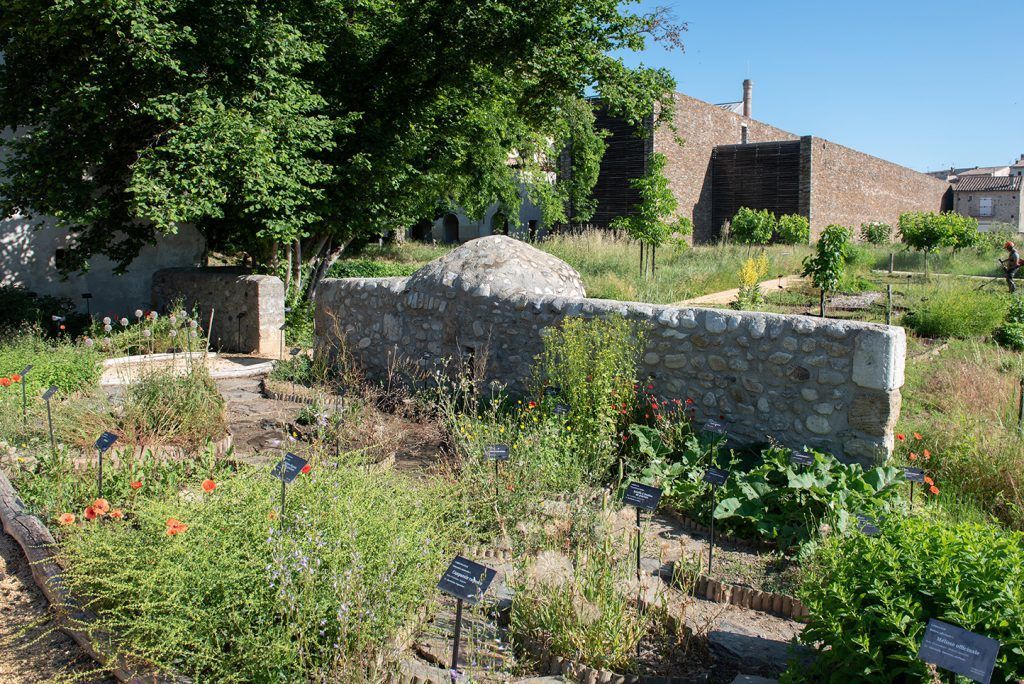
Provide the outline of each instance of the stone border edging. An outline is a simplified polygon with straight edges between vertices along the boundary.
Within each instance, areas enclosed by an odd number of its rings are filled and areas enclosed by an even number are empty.
[[[344,398],[339,396],[322,400],[316,397],[311,397],[295,394],[287,394],[274,391],[269,388],[266,383],[266,377],[260,380],[260,391],[262,396],[267,399],[289,402],[308,405],[313,405],[317,403],[323,403],[339,411],[344,405]]]
[[[762,591],[739,585],[734,585],[714,579],[701,573],[690,588],[681,588],[696,597],[714,602],[734,605],[771,614],[796,621],[803,621],[809,616],[809,611],[799,599],[783,594]],[[676,567],[678,562],[673,562],[673,574]]]
[[[57,562],[56,542],[49,530],[38,517],[29,513],[4,471],[0,467],[0,520],[4,529],[19,545],[29,564],[33,579],[49,602],[53,611],[54,621],[60,629],[71,638],[91,657],[102,666],[109,669],[119,681],[134,684],[191,684],[192,680],[175,674],[162,674],[146,664],[136,668],[122,655],[114,655],[111,634],[86,632],[87,626],[96,621],[96,616],[93,612],[80,607],[80,603],[71,596],[63,580],[63,570]]]

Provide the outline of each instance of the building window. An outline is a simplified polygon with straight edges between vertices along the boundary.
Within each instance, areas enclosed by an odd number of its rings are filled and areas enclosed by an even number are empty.
[[[993,215],[993,198],[989,197],[981,197],[979,200],[979,215],[985,217],[989,217]]]

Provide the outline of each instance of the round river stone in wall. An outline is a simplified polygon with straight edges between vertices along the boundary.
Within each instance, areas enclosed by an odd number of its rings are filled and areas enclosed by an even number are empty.
[[[505,236],[487,236],[472,240],[416,271],[407,281],[407,288],[412,292],[431,293],[449,289],[480,296],[505,298],[520,294],[555,296],[569,298],[582,298],[586,296],[582,281],[577,271],[563,261],[537,249],[522,241]]]

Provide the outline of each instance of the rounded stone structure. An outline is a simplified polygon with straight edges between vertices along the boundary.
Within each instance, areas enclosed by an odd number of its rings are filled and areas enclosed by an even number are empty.
[[[410,276],[406,284],[408,291],[434,295],[440,290],[451,289],[479,296],[506,298],[520,294],[553,296],[578,299],[586,297],[582,280],[577,271],[563,261],[519,240],[504,236],[486,236],[467,242],[443,257],[429,263]]]

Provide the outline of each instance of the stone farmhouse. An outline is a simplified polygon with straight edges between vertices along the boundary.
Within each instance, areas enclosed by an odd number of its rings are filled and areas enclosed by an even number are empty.
[[[1021,215],[1024,210],[1024,196],[1021,191],[1024,176],[1018,174],[1013,176],[961,175],[953,182],[954,210],[962,215],[977,218],[980,231],[1006,230],[1017,232],[1021,231]]]

